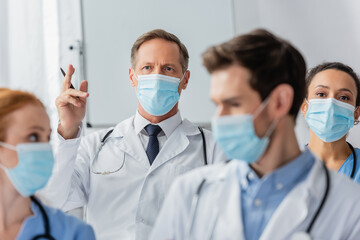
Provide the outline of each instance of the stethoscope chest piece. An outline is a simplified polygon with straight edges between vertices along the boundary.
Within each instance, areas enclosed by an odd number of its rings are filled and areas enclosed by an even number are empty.
[[[310,235],[311,234],[309,234],[305,232],[298,232],[294,234],[291,238],[291,240],[310,240],[312,239]]]

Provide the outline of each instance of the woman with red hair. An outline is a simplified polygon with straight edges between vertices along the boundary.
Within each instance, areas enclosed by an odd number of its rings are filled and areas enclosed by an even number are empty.
[[[39,99],[29,93],[21,91],[16,91],[5,88],[0,88],[0,239],[79,239],[95,239],[94,232],[90,226],[73,217],[66,215],[60,211],[44,205],[33,195],[39,190],[45,186],[52,173],[54,162],[52,150],[49,140],[51,131],[49,119],[44,106]]]

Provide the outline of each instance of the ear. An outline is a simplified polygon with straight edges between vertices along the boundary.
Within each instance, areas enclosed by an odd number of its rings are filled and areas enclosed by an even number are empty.
[[[130,83],[132,87],[136,87],[137,85],[137,79],[135,77],[135,73],[133,69],[134,68],[129,68],[129,73]]]
[[[190,75],[190,71],[188,70],[187,70],[184,75],[183,83],[181,89],[184,90],[186,89],[189,82]]]
[[[294,91],[292,87],[288,84],[281,84],[275,88],[272,92],[270,101],[272,102],[270,108],[268,109],[272,112],[271,114],[275,119],[279,119],[287,115],[288,115],[293,103],[294,93]],[[270,107],[270,102],[269,105]]]
[[[359,122],[359,120],[358,120],[360,116],[360,110],[359,105],[356,110],[354,112],[354,121],[355,119],[354,123],[356,126]]]
[[[302,104],[300,109],[303,116],[305,119],[307,111],[309,106],[307,102],[306,101],[305,99]]]

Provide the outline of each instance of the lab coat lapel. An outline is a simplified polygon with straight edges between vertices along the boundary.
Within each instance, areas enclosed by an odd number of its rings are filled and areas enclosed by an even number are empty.
[[[241,206],[241,196],[239,182],[236,177],[231,177],[233,178],[227,180],[227,190],[221,196],[217,205],[221,206],[219,210],[220,214],[219,219],[217,220],[216,229],[228,229],[226,232],[220,231],[224,236],[223,240],[224,239],[245,239],[244,237],[243,228]],[[230,176],[234,176],[232,173]]]
[[[139,137],[135,132],[134,125],[133,127],[133,122],[132,120],[131,124],[125,124],[121,127],[123,138],[119,141],[118,142],[118,147],[127,154],[142,164],[146,169],[150,169],[150,164],[144,148],[141,142]]]
[[[212,205],[208,207],[208,209],[215,208],[216,214],[216,218],[212,221],[210,221],[210,225],[208,229],[207,228],[207,233],[212,233],[204,239],[244,239],[241,208],[241,196],[239,182],[236,173],[238,166],[239,168],[238,162],[234,161],[230,161],[225,167],[224,171],[221,171],[215,179],[215,183],[219,186],[215,196],[208,196],[209,200],[213,197],[214,201],[209,201]],[[209,183],[211,184],[212,180],[210,178]],[[226,229],[225,232],[222,230]]]
[[[178,155],[184,151],[188,146],[189,144],[189,140],[187,136],[189,134],[188,131],[188,124],[186,120],[184,120],[174,131],[167,140],[159,153],[155,159],[151,167],[152,171]],[[192,134],[194,133],[190,133],[190,135]],[[195,126],[192,127],[196,128]]]
[[[291,191],[285,198],[274,213],[267,225],[260,239],[262,240],[269,239],[285,239],[294,233],[294,232],[304,221],[308,216],[312,217],[314,213],[313,212],[314,206],[318,207],[321,198],[324,191],[325,181],[324,173],[322,173],[322,161],[315,159],[315,162],[307,178]]]

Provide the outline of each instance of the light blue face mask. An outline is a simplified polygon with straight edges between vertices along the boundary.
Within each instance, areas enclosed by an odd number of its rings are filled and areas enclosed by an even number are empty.
[[[175,105],[178,101],[180,96],[179,97],[178,88],[179,84],[182,79],[177,78],[159,74],[152,74],[148,75],[138,75],[137,78],[138,82],[137,91],[136,95],[141,105],[145,110],[148,114],[155,116],[160,116],[164,115],[170,111]]]
[[[212,127],[214,138],[229,159],[243,160],[249,163],[252,163],[259,159],[264,153],[269,143],[269,138],[277,124],[277,120],[274,121],[263,138],[260,138],[256,135],[253,122],[257,115],[264,109],[267,104],[267,100],[266,99],[253,115],[249,114],[234,115],[215,117],[212,122]]]
[[[0,146],[16,151],[18,156],[18,163],[16,167],[12,168],[7,168],[1,165],[0,166],[6,171],[7,175],[17,191],[23,196],[27,197],[33,195],[37,191],[44,187],[47,183],[52,173],[54,163],[54,159],[51,145],[48,143],[29,143],[19,144],[15,147],[6,143],[0,142]]]
[[[333,98],[328,98],[326,99],[312,99],[308,101],[308,108],[305,119],[307,123],[311,129],[319,138],[325,142],[332,142],[336,141],[340,139],[353,127],[354,123],[354,115],[355,107],[351,105],[337,100]]]

